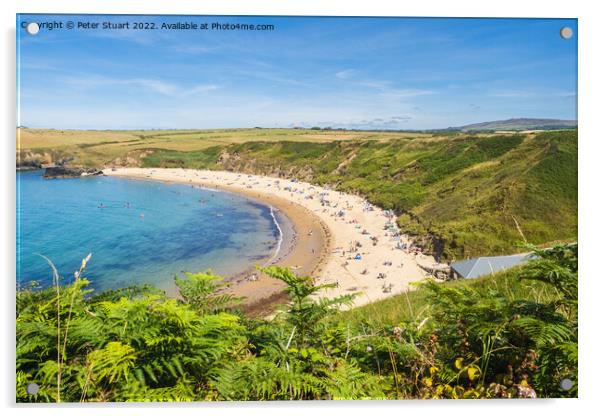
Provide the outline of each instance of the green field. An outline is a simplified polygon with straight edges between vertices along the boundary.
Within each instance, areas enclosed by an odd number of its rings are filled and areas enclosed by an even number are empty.
[[[557,241],[574,241],[577,236],[577,130],[536,133],[481,134],[451,133],[438,135],[417,133],[288,129],[256,129],[144,131],[70,131],[19,129],[18,154],[20,161],[33,160],[49,162],[71,157],[73,165],[96,166],[178,167],[228,170],[293,178],[333,186],[342,191],[361,194],[376,205],[396,211],[401,230],[414,234],[427,249],[444,259],[451,260],[486,254],[506,254],[523,251],[523,243],[544,244]]]
[[[323,143],[335,141],[362,140],[385,140],[409,137],[430,137],[430,134],[409,133],[330,131],[324,130],[284,129],[233,129],[211,130],[146,130],[138,131],[130,130],[124,131],[102,130],[64,130],[19,128],[17,132],[17,152],[25,157],[30,154],[34,157],[52,156],[57,157],[71,156],[76,158],[76,164],[91,167],[98,167],[111,163],[116,158],[131,154],[136,158],[140,150],[155,149],[187,152],[200,151],[215,146],[226,146],[232,144],[261,141],[272,142],[281,141]]]

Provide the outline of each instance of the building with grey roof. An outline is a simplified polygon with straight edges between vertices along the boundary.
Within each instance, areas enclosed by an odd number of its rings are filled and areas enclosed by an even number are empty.
[[[454,262],[450,264],[452,278],[474,278],[499,272],[526,262],[531,258],[531,253],[520,254],[507,256],[481,257],[466,260],[458,262]]]

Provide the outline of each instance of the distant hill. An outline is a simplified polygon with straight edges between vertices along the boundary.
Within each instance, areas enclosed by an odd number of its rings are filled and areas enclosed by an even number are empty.
[[[514,118],[512,119],[502,120],[486,122],[471,124],[455,128],[455,129],[463,131],[473,131],[490,130],[494,131],[499,130],[551,130],[573,128],[577,128],[577,120],[546,119],[524,118]]]

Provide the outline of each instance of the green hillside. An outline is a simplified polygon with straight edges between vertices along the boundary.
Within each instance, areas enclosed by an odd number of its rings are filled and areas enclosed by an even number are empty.
[[[319,184],[329,184],[342,191],[361,194],[377,205],[397,212],[402,229],[418,236],[424,245],[444,259],[462,258],[484,254],[503,254],[521,251],[524,240],[534,244],[577,239],[577,131],[555,131],[536,134],[493,135],[451,135],[447,137],[395,138],[385,140],[356,140],[321,142],[285,141],[256,141],[217,146],[191,152],[157,149],[142,159],[142,167],[175,167],[221,169],[296,178]]]

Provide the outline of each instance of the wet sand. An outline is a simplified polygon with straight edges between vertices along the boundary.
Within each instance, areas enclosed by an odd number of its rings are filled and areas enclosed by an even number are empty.
[[[315,215],[307,209],[286,199],[272,195],[268,195],[249,189],[237,189],[235,192],[264,205],[269,205],[286,217],[292,227],[284,230],[283,242],[279,252],[271,262],[269,258],[260,261],[258,265],[275,265],[291,268],[298,276],[312,276],[319,273],[327,259],[327,254],[330,250],[330,234],[326,225]],[[273,312],[277,306],[285,303],[288,299],[284,291],[286,284],[280,280],[272,278],[259,271],[254,266],[233,276],[225,277],[226,289],[223,291],[244,298],[241,307],[249,316],[264,316]],[[190,184],[200,186],[206,189],[215,189],[234,193],[232,187],[219,183],[194,180],[190,182],[189,178],[164,178],[157,176],[149,178],[147,172],[126,172],[105,170],[105,174],[112,176],[124,176],[128,178]]]
[[[355,293],[354,306],[362,305],[413,289],[412,283],[422,280],[429,275],[428,269],[439,266],[432,256],[423,254],[413,246],[413,239],[398,229],[394,215],[370,204],[361,197],[302,182],[292,180],[231,172],[184,169],[142,168],[116,168],[103,171],[106,175],[184,183],[236,192],[278,209],[292,222],[294,230],[293,239],[276,263],[291,268],[299,275],[311,275],[317,284],[336,284],[335,288],[323,291],[317,296],[330,298]],[[241,276],[233,280],[229,289],[232,293],[246,297],[245,309],[253,314],[269,313],[275,304],[284,302],[286,298],[282,293],[284,286],[282,282],[263,276],[253,281]]]
[[[302,206],[272,195],[265,195],[249,190],[240,190],[236,192],[260,203],[270,205],[285,215],[293,227],[288,234],[285,230],[284,241],[279,253],[269,264],[291,268],[298,276],[313,276],[319,273],[327,258],[327,254],[330,250],[329,245],[330,240],[328,228],[319,218]],[[252,316],[270,314],[276,306],[287,301],[284,291],[286,284],[280,280],[274,279],[260,272],[254,268],[252,268],[228,280],[229,287],[228,292],[245,298],[243,305],[243,310]],[[215,185],[217,189],[229,189]]]

